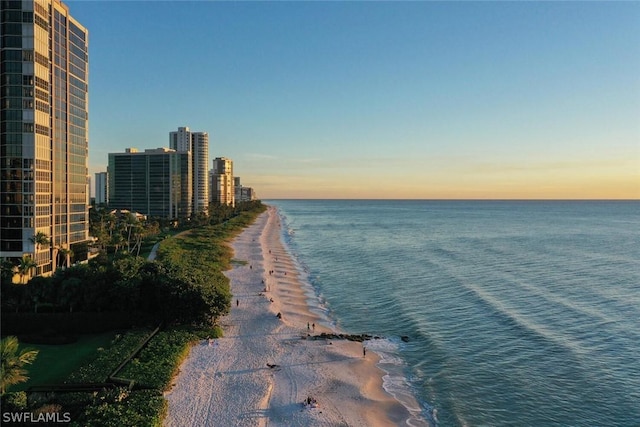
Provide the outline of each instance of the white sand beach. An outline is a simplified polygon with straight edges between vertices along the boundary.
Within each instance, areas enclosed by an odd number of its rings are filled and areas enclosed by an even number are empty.
[[[362,343],[337,340],[331,341],[306,339],[307,333],[334,332],[310,312],[294,263],[284,249],[280,239],[280,222],[275,208],[270,207],[233,241],[234,258],[247,264],[237,264],[228,274],[234,299],[230,314],[221,319],[225,336],[210,343],[203,342],[193,347],[189,356],[183,364],[171,390],[166,393],[169,411],[164,425],[173,427],[204,426],[403,426],[411,414],[382,388],[383,372],[376,365],[378,359],[375,353],[369,352],[363,357]],[[319,402],[316,408],[302,405],[309,396]],[[315,331],[307,331],[307,323],[316,324]]]

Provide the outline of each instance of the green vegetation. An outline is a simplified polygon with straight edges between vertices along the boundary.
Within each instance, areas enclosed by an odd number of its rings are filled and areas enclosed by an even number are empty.
[[[156,260],[151,262],[134,254],[151,247],[151,243],[122,240],[122,230],[138,233],[133,225],[122,228],[119,239],[103,217],[102,232],[116,243],[104,244],[104,252],[86,265],[75,266],[59,271],[51,278],[36,277],[23,286],[2,282],[2,312],[24,317],[24,322],[11,321],[13,327],[30,326],[45,338],[76,335],[80,321],[83,329],[104,330],[104,317],[125,318],[133,313],[139,325],[147,326],[117,334],[111,333],[82,338],[74,344],[38,346],[44,361],[56,361],[48,378],[37,365],[31,385],[40,385],[66,377],[66,383],[103,383],[123,362],[128,361],[117,374],[123,386],[92,393],[81,392],[63,393],[30,393],[29,405],[23,392],[7,393],[3,398],[3,410],[50,410],[70,413],[73,426],[160,426],[166,412],[166,402],[161,393],[170,387],[172,379],[194,341],[208,337],[220,337],[222,332],[216,325],[217,318],[229,310],[231,299],[229,280],[221,273],[230,267],[232,250],[225,244],[252,222],[266,207],[259,202],[251,202],[235,208],[223,207],[213,210],[208,218],[200,216],[187,233],[168,238],[170,233],[152,236],[160,245]],[[165,325],[138,353],[133,354],[157,324]],[[77,356],[67,364],[56,364],[73,352]],[[47,323],[38,326],[37,318]],[[3,264],[3,278],[8,270]]]
[[[98,393],[88,402],[82,411],[77,417],[71,417],[72,421],[70,426],[75,427],[95,426],[106,427],[160,427],[167,410],[167,403],[163,396],[154,390],[143,390],[132,392],[126,388],[122,387]]]
[[[8,336],[0,340],[0,394],[4,394],[9,386],[25,382],[28,380],[26,366],[33,363],[38,354],[38,350],[28,349],[24,349],[20,350],[18,339],[14,336]]]
[[[68,408],[75,411],[72,417],[74,426],[98,425],[103,426],[160,426],[166,412],[166,402],[162,396],[162,392],[168,389],[179,366],[186,357],[193,342],[208,336],[215,337],[222,336],[218,328],[200,329],[179,327],[159,332],[140,353],[130,360],[118,374],[118,378],[128,381],[133,381],[133,389],[121,387],[100,392],[88,399],[86,395],[79,397]],[[130,355],[150,330],[128,332],[115,340],[111,349],[102,353],[95,361],[72,375],[71,379],[75,381],[92,382],[107,378],[125,357]]]
[[[118,366],[123,361],[130,355],[139,344],[151,331],[150,329],[140,329],[129,331],[124,334],[116,334],[109,346],[104,351],[100,351],[92,361],[83,365],[69,376],[66,382],[73,383],[96,383],[105,382],[109,376]]]
[[[222,335],[217,330],[201,330],[197,331],[185,328],[177,328],[169,330],[160,331],[143,349],[138,356],[131,360],[117,376],[121,378],[131,379],[144,386],[164,391],[170,386],[170,382],[183,360],[188,356],[190,348],[189,343],[209,337],[217,337]]]
[[[33,386],[37,386],[60,383],[66,380],[74,370],[88,361],[96,358],[98,353],[109,347],[114,338],[115,333],[110,332],[96,335],[82,336],[74,343],[61,345],[29,345],[29,347],[39,351],[39,355],[30,368],[30,379],[26,382],[12,388],[12,390],[21,391]]]

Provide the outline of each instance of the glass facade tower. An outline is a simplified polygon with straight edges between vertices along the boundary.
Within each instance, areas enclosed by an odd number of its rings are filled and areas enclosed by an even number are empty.
[[[95,204],[97,205],[106,204],[108,201],[108,193],[109,195],[108,187],[108,172],[99,172],[95,174]]]
[[[0,44],[2,66],[0,107],[2,118],[0,150],[1,199],[0,214],[0,257],[16,261],[26,255],[37,263],[34,273],[38,275],[50,275],[57,266],[56,253],[61,249],[71,249],[73,262],[87,259],[89,193],[87,161],[88,155],[88,31],[70,15],[68,7],[58,0],[12,1],[2,0],[0,17],[2,39]],[[34,236],[45,234],[50,244],[34,243]]]
[[[209,194],[209,182],[207,172],[209,153],[209,136],[207,132],[194,132],[190,131],[189,127],[179,127],[177,131],[170,132],[169,137],[170,148],[180,152],[191,152],[192,158],[191,172],[192,174],[192,201],[193,213],[204,212],[208,212]]]
[[[190,171],[191,157],[191,152],[177,152],[171,149],[159,148],[139,152],[135,149],[129,149],[124,153],[110,153],[108,170],[109,190],[109,207],[116,209],[126,209],[152,217],[166,219],[186,219],[192,214],[192,183]]]

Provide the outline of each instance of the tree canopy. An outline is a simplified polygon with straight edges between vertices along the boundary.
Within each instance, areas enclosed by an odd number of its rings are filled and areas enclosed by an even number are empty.
[[[225,243],[229,238],[251,222],[265,207],[260,203],[251,203],[238,207],[221,208],[220,213],[232,215],[222,223],[194,228],[186,236],[162,240],[156,261],[150,261],[137,256],[122,233],[123,243],[129,250],[115,252],[109,255],[105,253],[83,264],[57,270],[52,277],[36,277],[24,285],[2,284],[2,309],[11,312],[25,312],[38,313],[45,309],[57,312],[118,312],[141,313],[154,320],[169,323],[207,325],[229,310],[231,299],[229,280],[222,272],[229,267],[232,251]],[[18,268],[21,277],[26,277],[34,266],[30,257],[25,257]],[[127,234],[137,236],[136,222],[129,216]],[[104,229],[107,234],[109,227],[97,225],[98,229]],[[102,216],[98,215],[98,221],[103,221]]]
[[[4,394],[9,386],[28,381],[27,371],[25,365],[33,363],[38,354],[38,350],[34,350],[26,349],[20,350],[18,339],[14,336],[7,336],[0,341],[0,394]]]

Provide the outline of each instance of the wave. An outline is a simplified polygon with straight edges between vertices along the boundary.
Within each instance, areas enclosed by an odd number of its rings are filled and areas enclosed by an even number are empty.
[[[407,377],[406,364],[399,354],[401,343],[400,339],[387,338],[367,341],[367,347],[381,358],[377,365],[386,373],[383,377],[383,388],[409,411],[411,417],[405,421],[409,427],[437,427],[437,410],[426,403],[421,403],[417,400],[415,391]],[[334,330],[338,329],[338,323],[333,317],[331,312],[318,287],[313,285],[316,280],[310,275],[310,270],[295,249],[295,231],[290,225],[286,216],[278,210],[282,227],[281,239],[284,247],[291,257],[298,272],[300,282],[304,288],[310,310],[320,318],[322,323]]]
[[[567,345],[570,340],[565,336],[561,336],[556,332],[549,330],[542,325],[536,323],[531,319],[524,317],[513,307],[507,306],[505,301],[500,300],[479,286],[470,281],[464,280],[460,282],[463,287],[471,291],[479,303],[486,307],[495,318],[505,325],[517,336],[525,337],[541,345],[550,345],[560,350],[565,351],[567,357],[573,359],[577,359],[577,355],[573,354],[571,346]]]
[[[638,233],[640,222],[635,203],[624,214],[607,204],[501,203],[360,203],[324,202],[291,202],[283,202],[284,240],[310,285],[309,297],[329,319],[355,333],[368,332],[393,338],[376,342],[385,374],[384,387],[400,401],[405,389],[416,393],[418,405],[404,405],[418,410],[429,425],[552,425],[636,425],[640,415],[637,404],[640,377],[638,373],[640,333],[637,320],[640,313]],[[620,225],[613,224],[617,214],[629,219]],[[409,335],[408,344],[392,337]]]
[[[426,403],[419,402],[416,398],[416,391],[414,387],[407,377],[407,367],[403,358],[399,355],[402,341],[399,339],[388,338],[372,340],[367,342],[367,347],[376,353],[381,358],[377,366],[386,373],[383,377],[383,389],[392,396],[408,410],[411,416],[406,422],[407,425],[413,427],[437,427],[437,410]]]

